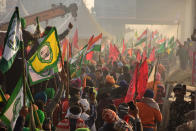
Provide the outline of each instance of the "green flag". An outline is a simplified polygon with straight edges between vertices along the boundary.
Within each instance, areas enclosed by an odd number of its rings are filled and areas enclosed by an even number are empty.
[[[173,45],[174,41],[174,35],[173,37],[169,39],[167,46],[167,48],[169,48]]]
[[[157,51],[157,53],[163,53],[165,50],[166,41],[162,43]]]
[[[14,127],[16,123],[17,117],[18,119],[19,113],[20,111],[23,106],[23,80],[21,76],[19,80],[16,85],[16,86],[7,102],[1,113],[0,119],[11,129],[9,130],[13,130]],[[28,105],[30,101],[34,100],[33,99],[32,97],[29,89],[27,85],[27,89],[26,92],[27,90],[26,101],[26,105]]]
[[[71,58],[70,63],[70,69],[71,75],[75,72],[76,73],[76,77],[79,77],[81,73],[81,68],[85,54],[88,46],[88,44],[84,46],[76,55]]]
[[[20,48],[21,42],[23,41],[22,36],[21,22],[20,21],[18,8],[17,7],[14,13],[11,18],[8,28],[5,40],[4,46],[4,50],[2,56],[2,58],[0,62],[0,71],[3,73],[7,72],[11,67],[15,59],[17,53]]]

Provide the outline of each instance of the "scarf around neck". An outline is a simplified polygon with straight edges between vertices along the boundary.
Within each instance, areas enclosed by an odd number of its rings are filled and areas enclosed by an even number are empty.
[[[159,105],[157,103],[153,98],[144,97],[141,101],[142,102],[153,108],[158,109],[156,110],[160,111]]]

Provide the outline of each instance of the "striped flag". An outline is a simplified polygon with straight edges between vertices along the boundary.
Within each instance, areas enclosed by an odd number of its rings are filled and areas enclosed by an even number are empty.
[[[94,37],[90,43],[88,45],[87,49],[87,53],[91,51],[101,51],[101,43],[102,37],[102,33],[100,34],[96,37]]]
[[[147,40],[147,28],[137,39],[137,41],[135,45],[136,46],[140,45],[141,44]]]

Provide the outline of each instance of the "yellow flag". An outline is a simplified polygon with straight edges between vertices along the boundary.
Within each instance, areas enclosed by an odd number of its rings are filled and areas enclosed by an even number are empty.
[[[0,94],[0,102],[3,102],[2,96]]]
[[[51,29],[51,30],[43,41],[41,42],[39,47],[35,54],[30,58],[29,63],[32,67],[35,72],[39,73],[44,72],[48,69],[56,66],[57,64],[60,52],[59,44],[58,42],[56,29],[54,28]]]
[[[6,102],[6,99],[2,90],[0,86],[0,102]]]

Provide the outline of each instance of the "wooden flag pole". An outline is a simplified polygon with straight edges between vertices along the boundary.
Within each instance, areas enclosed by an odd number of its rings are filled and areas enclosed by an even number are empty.
[[[21,47],[22,51],[22,62],[23,76],[23,104],[25,107],[26,103],[26,99],[25,101],[26,97],[26,80],[25,82],[26,74],[26,69],[25,58],[24,47],[24,43],[23,42],[21,43],[22,49]]]
[[[35,127],[36,129],[34,118],[32,106],[32,103],[30,103],[29,113],[30,117],[29,123],[28,123],[30,131],[34,131]]]
[[[146,54],[148,54],[148,27],[146,30]]]
[[[37,111],[36,112],[35,108],[33,104],[31,104],[33,109],[33,113],[34,111],[33,115],[35,112],[35,116],[38,123],[38,128],[42,130],[42,125],[41,125],[39,117]]]
[[[66,85],[67,83],[66,88],[66,98],[68,101],[69,95],[69,80],[70,82],[69,75],[69,50],[70,52],[69,47],[69,42],[67,45],[67,62],[66,67],[67,77],[67,81]]]
[[[138,70],[139,66],[139,62],[136,67],[137,67],[136,72],[136,80],[135,89],[134,100],[136,103],[136,98],[138,94],[137,89],[138,77],[139,72],[138,74],[139,68]]]
[[[154,89],[154,88],[156,80],[156,76],[157,70],[159,63],[159,56],[158,54],[158,59],[155,67],[155,71],[153,84],[153,91]]]

